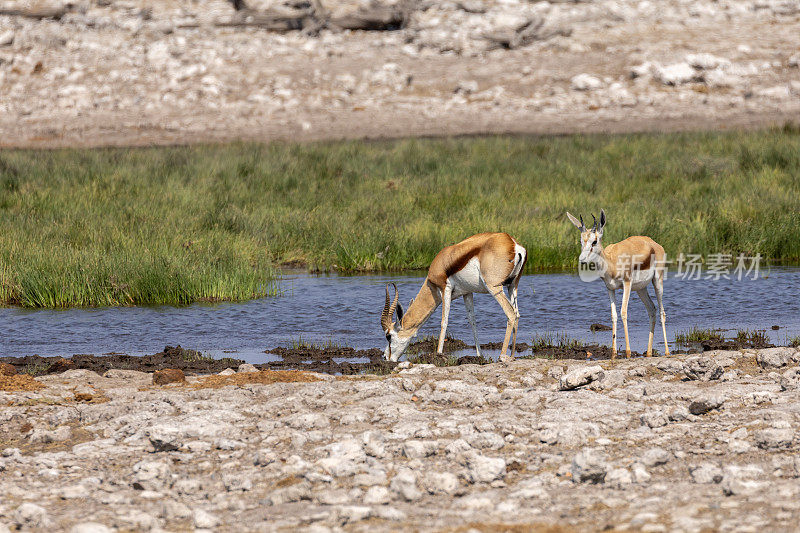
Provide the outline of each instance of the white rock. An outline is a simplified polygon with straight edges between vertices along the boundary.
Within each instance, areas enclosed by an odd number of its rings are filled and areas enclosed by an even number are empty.
[[[435,454],[438,447],[438,443],[434,441],[410,440],[403,443],[403,455],[409,458],[424,458]]]
[[[710,87],[716,88],[727,87],[735,87],[745,83],[741,77],[726,72],[720,69],[715,69],[705,72],[703,75],[703,81]]]
[[[603,87],[603,81],[596,77],[585,73],[576,75],[572,78],[570,84],[572,89],[580,91],[590,91],[599,89]]]
[[[759,448],[768,449],[787,448],[791,446],[794,439],[794,431],[790,428],[770,428],[755,432],[755,441]]]
[[[633,476],[634,482],[639,483],[644,483],[648,482],[651,478],[651,476],[642,463],[637,462],[632,465],[631,469]]]
[[[87,522],[83,523],[77,524],[70,529],[70,533],[112,533],[112,529],[100,523],[94,522]]]
[[[40,528],[47,527],[50,522],[46,510],[42,507],[33,503],[27,502],[18,507],[13,514],[14,522],[21,528]]]
[[[423,476],[422,485],[430,494],[443,494],[452,495],[458,490],[459,486],[458,478],[454,474],[447,472],[429,472]]]
[[[573,459],[571,470],[573,482],[579,483],[603,483],[608,471],[608,466],[602,453],[588,448],[578,453]]]
[[[574,389],[602,379],[604,375],[603,368],[597,365],[582,367],[572,368],[563,376],[559,379],[559,390],[565,391]]]
[[[703,484],[720,483],[723,477],[722,469],[718,466],[712,463],[702,463],[701,465],[690,467],[689,470],[691,476],[694,483]]]
[[[633,483],[633,479],[630,471],[626,468],[617,468],[609,471],[604,479],[606,484],[616,488],[620,488]]]
[[[731,61],[708,53],[699,53],[697,54],[689,54],[685,57],[685,61],[694,68],[708,70],[718,68],[726,68],[731,66]]]
[[[253,365],[249,363],[244,363],[239,365],[237,372],[240,373],[252,373],[260,371]]]
[[[389,491],[386,487],[377,485],[369,488],[364,495],[363,501],[365,504],[376,505],[388,504],[391,499]]]
[[[477,81],[471,80],[463,80],[459,82],[454,91],[454,93],[467,95],[472,94],[477,92],[479,87]]]
[[[13,30],[7,30],[7,31],[0,33],[0,46],[7,46],[13,44],[15,35]]]
[[[794,348],[782,347],[769,348],[758,350],[756,354],[756,361],[759,366],[766,369],[776,368],[780,368],[798,360],[797,356],[797,352]],[[778,86],[767,89],[762,89],[756,93],[762,96],[781,98],[788,97],[788,86]]]
[[[651,428],[655,428],[662,427],[667,425],[669,421],[667,416],[663,412],[659,411],[650,411],[643,413],[640,417],[642,424],[647,426]]]
[[[193,520],[195,528],[207,529],[211,529],[216,527],[221,524],[221,520],[217,517],[209,513],[202,509],[195,509],[193,516]]]
[[[665,66],[656,66],[653,72],[655,79],[666,85],[679,85],[698,80],[699,76],[697,72],[692,66],[687,63],[676,63]]]
[[[401,468],[392,480],[390,484],[390,489],[408,501],[414,501],[420,499],[423,494],[417,487],[417,476],[411,469],[405,468]]]
[[[671,459],[672,455],[664,449],[656,447],[658,448],[652,448],[646,451],[643,455],[641,461],[643,464],[650,467],[665,464]]]
[[[475,452],[467,455],[468,476],[469,480],[473,483],[483,482],[488,483],[501,478],[506,474],[506,461],[502,458],[487,457]]]
[[[232,368],[228,368],[218,373],[218,375],[222,376],[226,376],[235,374],[237,372],[232,369]]]

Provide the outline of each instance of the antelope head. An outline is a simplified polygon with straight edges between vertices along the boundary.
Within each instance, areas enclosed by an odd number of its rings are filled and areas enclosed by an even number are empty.
[[[389,361],[397,361],[410,343],[414,335],[402,335],[402,324],[403,310],[399,303],[399,294],[396,285],[392,284],[395,293],[393,301],[390,303],[389,287],[387,283],[384,309],[381,315],[381,324],[385,334],[386,339],[389,343],[384,352],[384,358]],[[395,312],[397,313],[397,322],[392,322]]]
[[[606,221],[604,210],[601,210],[600,215],[599,228],[597,219],[592,215],[594,222],[593,226],[589,229],[586,228],[581,215],[579,220],[567,212],[567,218],[581,231],[581,253],[578,260],[582,264],[596,263],[600,261],[603,250],[601,242],[603,231]]]

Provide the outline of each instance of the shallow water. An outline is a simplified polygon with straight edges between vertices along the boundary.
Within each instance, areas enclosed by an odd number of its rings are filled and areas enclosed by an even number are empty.
[[[274,359],[263,351],[299,339],[320,342],[330,340],[359,348],[384,347],[385,342],[379,324],[385,282],[396,282],[404,305],[415,295],[424,278],[422,273],[413,276],[387,275],[352,276],[287,274],[281,283],[285,295],[241,303],[201,304],[178,308],[169,306],[59,310],[0,309],[0,356],[124,353],[136,355],[160,352],[165,345],[180,345],[218,356],[230,356],[256,363]],[[800,286],[800,268],[763,269],[758,279],[728,280],[682,279],[671,274],[665,282],[664,302],[667,315],[667,335],[672,340],[676,331],[695,327],[732,329],[766,329],[772,343],[782,343],[788,337],[800,334],[800,304],[796,288]],[[611,324],[610,307],[606,289],[601,281],[586,283],[571,274],[524,275],[519,287],[520,321],[518,342],[530,342],[534,334],[547,331],[562,332],[587,342],[610,343],[611,332],[589,332],[591,323]],[[498,304],[488,295],[475,295],[475,305],[480,343],[503,341],[505,318]],[[628,317],[632,350],[645,351],[648,332],[647,312],[636,294],[632,294]],[[461,299],[452,305],[448,332],[472,345],[472,335]],[[438,335],[441,312],[437,310],[419,334]],[[654,346],[663,353],[662,333],[657,322]],[[618,325],[619,347],[624,348],[621,318]],[[618,312],[622,295],[617,291]],[[772,332],[771,326],[778,325],[782,329]]]

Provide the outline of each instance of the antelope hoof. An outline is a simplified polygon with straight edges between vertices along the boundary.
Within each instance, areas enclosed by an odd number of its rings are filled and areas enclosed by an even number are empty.
[[[515,359],[513,355],[501,354],[499,358],[499,361],[504,363],[508,363],[514,361]]]
[[[631,353],[630,350],[626,350],[626,358],[630,358],[631,357]]]

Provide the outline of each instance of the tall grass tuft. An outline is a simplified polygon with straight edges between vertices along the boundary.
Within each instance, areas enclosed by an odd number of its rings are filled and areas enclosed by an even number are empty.
[[[800,137],[792,127],[753,132],[521,138],[501,137],[299,144],[242,144],[161,148],[0,152],[0,302],[35,307],[159,304],[183,304],[199,300],[237,300],[275,293],[273,264],[303,263],[311,270],[365,271],[425,269],[441,247],[480,231],[507,231],[529,250],[528,272],[573,268],[578,254],[576,232],[563,215],[566,210],[587,216],[603,207],[608,215],[606,242],[645,233],[663,245],[671,258],[681,254],[760,254],[775,261],[800,262],[800,225],[795,214],[800,210]]]
[[[701,328],[694,326],[688,330],[675,332],[675,343],[681,345],[687,345],[691,343],[698,343],[704,341],[723,341],[724,337],[720,331]]]

